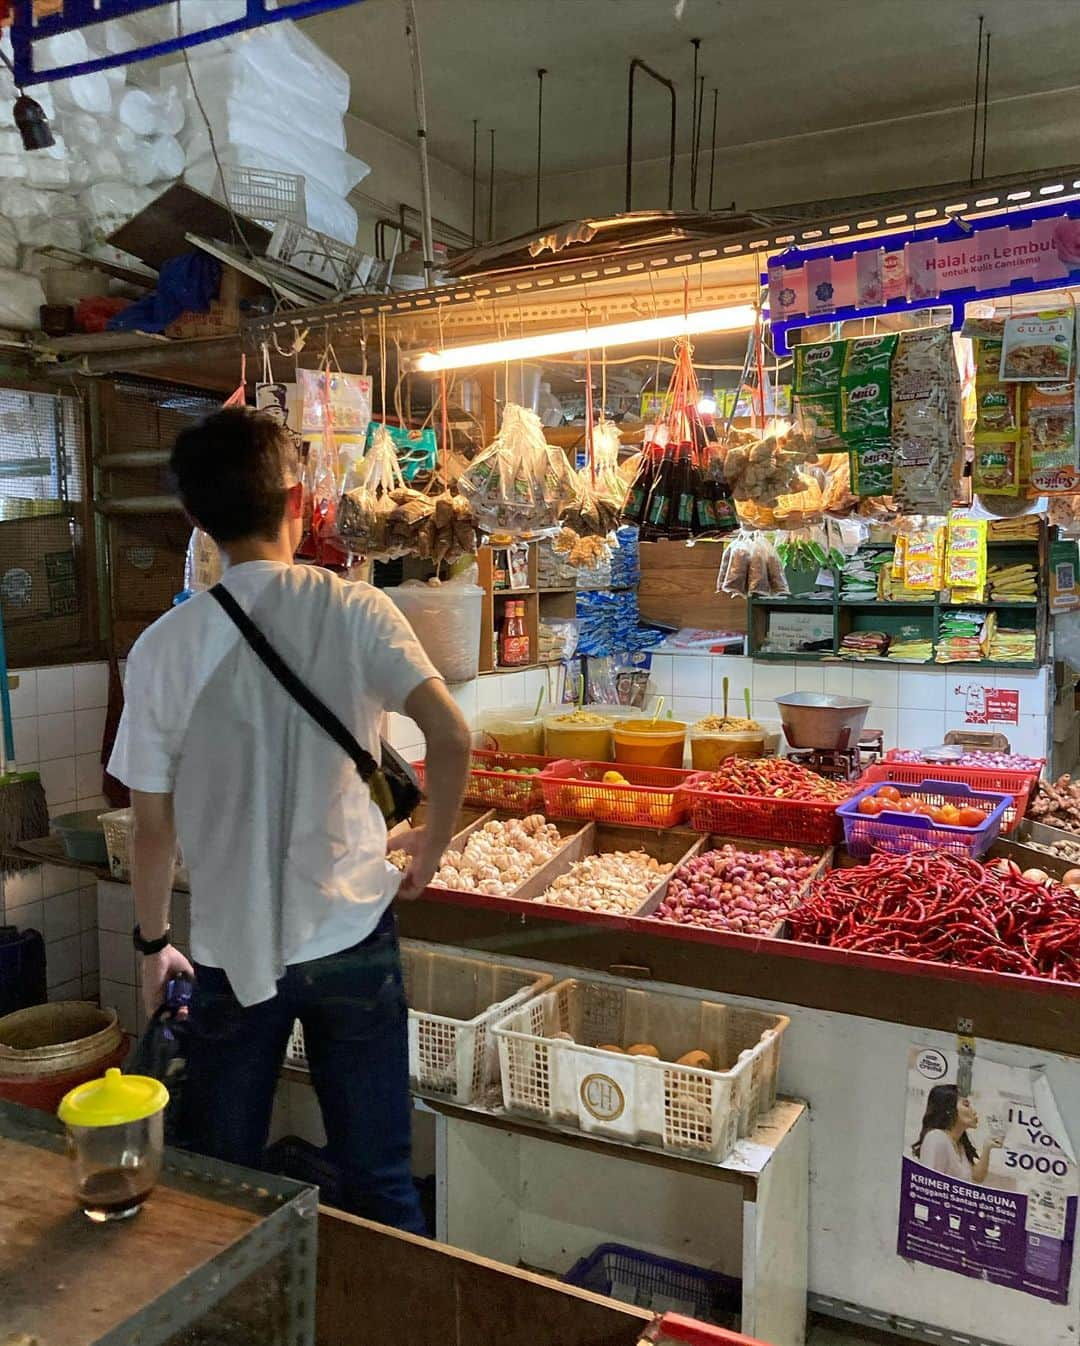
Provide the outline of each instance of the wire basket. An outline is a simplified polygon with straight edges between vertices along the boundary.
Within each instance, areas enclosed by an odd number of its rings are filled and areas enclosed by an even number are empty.
[[[782,1037],[790,1021],[786,1016],[627,985],[591,983],[570,978],[543,992],[493,1025],[500,1059],[504,1106],[509,1111],[637,1144],[646,1144],[719,1162],[775,1103]],[[700,1050],[708,1053],[716,1069],[679,1063],[680,1056]],[[623,1046],[651,1043],[664,1059],[623,1053]]]
[[[469,1104],[499,1080],[498,1050],[488,1031],[494,1022],[551,985],[553,977],[486,958],[453,954],[403,941],[401,948],[402,971],[409,1008],[408,1027],[410,1085],[418,1092]],[[308,1064],[302,1024],[295,1022],[287,1053],[289,1065]]]
[[[224,165],[222,169],[229,204],[236,213],[272,228],[280,221],[290,221],[305,227],[307,220],[304,176],[278,172],[260,168]]]
[[[733,1277],[614,1243],[605,1243],[577,1262],[564,1276],[565,1283],[659,1314],[677,1313],[712,1322],[732,1320],[741,1309],[741,1282]]]
[[[986,820],[980,827],[962,827],[936,822],[930,817],[890,810],[874,815],[859,813],[861,800],[876,794],[882,787],[877,782],[860,791],[837,809],[844,826],[846,848],[853,858],[867,858],[877,851],[898,854],[938,851],[980,859],[998,837],[1006,810],[1013,796],[975,791],[964,782],[928,780],[916,785],[896,785],[902,796],[938,809],[949,804],[975,809],[984,814]]]
[[[472,752],[464,799],[465,804],[523,814],[541,811],[544,807],[541,773],[553,760],[545,756],[507,753],[477,749]],[[421,762],[411,765],[423,790],[425,777],[425,764]]]
[[[928,780],[965,783],[977,791],[1011,795],[1012,797],[1002,817],[1001,832],[1007,834],[1016,830],[1025,817],[1030,797],[1038,778],[1035,772],[966,767],[951,767],[942,764],[914,763],[887,760],[867,768],[860,779],[860,784],[887,783],[919,785]]]
[[[672,827],[685,821],[689,807],[681,792],[681,787],[691,774],[683,770],[637,765],[558,760],[545,767],[541,777],[543,809],[548,817],[591,820],[637,826]],[[604,781],[604,776],[613,774],[621,775],[624,783]]]
[[[697,784],[703,775],[692,773],[682,788],[682,797],[688,809],[688,824],[693,830],[778,842],[829,847],[839,838],[840,828],[836,803],[728,794],[700,788]]]

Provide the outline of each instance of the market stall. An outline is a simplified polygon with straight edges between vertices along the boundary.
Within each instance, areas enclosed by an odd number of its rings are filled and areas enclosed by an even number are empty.
[[[942,232],[898,240],[871,211],[821,224],[859,237],[856,251],[825,246],[810,226],[596,256],[569,256],[399,299],[369,297],[247,324],[256,405],[274,407],[305,445],[309,520],[300,557],[381,583],[408,616],[477,732],[461,829],[425,898],[400,912],[413,983],[418,1153],[435,1186],[439,1236],[473,1255],[569,1277],[606,1243],[730,1282],[725,1321],[782,1346],[801,1341],[805,1308],[920,1337],[1018,1346],[1032,1337],[1061,1346],[1076,1332],[1076,1161],[1068,1140],[1080,1095],[1073,1013],[1080,988],[1076,787],[1054,779],[1077,758],[1069,614],[1076,605],[1074,268],[1068,256],[995,285],[949,286],[957,211],[1042,241],[1067,234],[1077,207],[1061,200],[1030,220],[988,191],[982,202],[920,202]],[[969,1242],[949,1195],[923,1188],[920,1125],[936,1082],[979,1097],[978,1147],[993,1141],[972,1207],[989,1227],[985,1192],[1008,1192],[1014,1219]],[[140,1025],[123,818],[108,819],[112,881],[98,889],[103,994],[132,1032]],[[749,1038],[667,1027],[605,1030],[552,988],[580,984],[608,1004],[642,996],[750,1017]],[[278,1131],[319,1142],[299,1040],[279,1096]],[[423,772],[423,746],[413,725],[394,716],[387,736]],[[632,1127],[603,1114],[652,1088],[652,1118]],[[463,1016],[453,960],[497,965],[510,986],[470,970]],[[194,538],[186,581],[194,590],[213,573],[213,553]],[[940,284],[919,290],[905,268],[922,257]],[[726,1106],[750,1075],[754,1101]],[[178,893],[173,925],[183,937],[186,900]]]

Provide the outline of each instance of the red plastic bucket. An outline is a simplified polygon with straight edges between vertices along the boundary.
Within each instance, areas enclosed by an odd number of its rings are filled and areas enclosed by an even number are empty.
[[[0,1097],[42,1111],[54,1112],[64,1094],[76,1085],[99,1076],[110,1066],[120,1066],[127,1055],[128,1044],[113,1012],[85,1002],[56,1002],[24,1009],[0,1018]]]

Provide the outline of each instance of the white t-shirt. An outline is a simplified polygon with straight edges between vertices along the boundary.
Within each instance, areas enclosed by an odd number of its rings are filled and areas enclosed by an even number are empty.
[[[192,882],[192,957],[206,965],[224,968],[242,1005],[271,998],[285,965],[327,956],[367,938],[394,896],[401,876],[385,861],[386,824],[349,757],[280,686],[211,595],[203,592],[163,616],[140,637],[129,655],[125,683],[125,708],[108,770],[135,791],[174,794],[178,836]],[[384,594],[366,584],[348,584],[317,568],[252,561],[227,570],[224,584],[288,664],[338,716],[378,761],[381,714],[400,710],[418,685],[438,675],[402,614]]]
[[[924,1138],[920,1149],[919,1162],[925,1166],[951,1178],[969,1183],[973,1182],[973,1166],[970,1160],[959,1153],[950,1135],[943,1130],[930,1130]]]

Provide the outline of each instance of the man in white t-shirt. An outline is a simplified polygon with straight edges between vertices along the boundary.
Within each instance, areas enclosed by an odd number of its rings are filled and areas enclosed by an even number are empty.
[[[330,1156],[342,1173],[343,1203],[358,1213],[418,1233],[424,1228],[411,1177],[406,1012],[392,900],[415,898],[428,883],[452,834],[468,765],[469,729],[405,619],[380,591],[292,563],[302,528],[303,493],[290,438],[268,416],[226,408],[178,435],[171,464],[185,510],[220,546],[229,564],[222,583],[295,674],[337,715],[377,762],[383,712],[398,711],[414,719],[427,738],[427,825],[394,842],[410,854],[404,877],[386,860],[386,823],[352,760],[282,687],[209,592],[196,595],[150,626],[130,652],[124,711],[109,769],[131,788],[134,811],[133,878],[146,1011],[160,1004],[167,981],[179,973],[195,975],[181,1131],[191,1149],[258,1168],[264,1152],[276,1083],[294,1019],[302,1021],[309,1064],[325,1122]],[[191,876],[191,964],[169,943],[170,888],[178,838]]]

